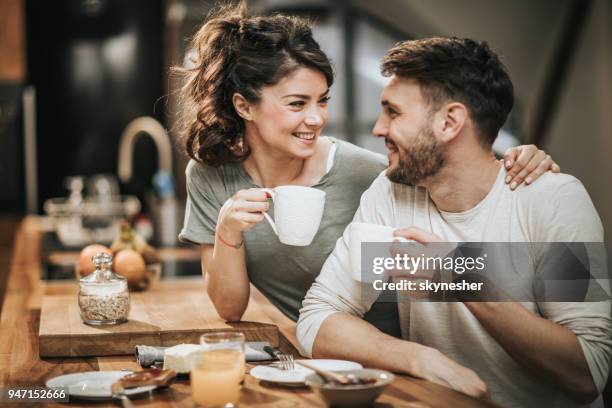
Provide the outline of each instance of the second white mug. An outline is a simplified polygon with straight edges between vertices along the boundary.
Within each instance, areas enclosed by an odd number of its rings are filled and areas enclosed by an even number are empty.
[[[378,242],[391,243],[395,241],[404,242],[411,242],[404,238],[392,235],[397,228],[395,228],[383,225],[357,222],[352,222],[349,226],[349,233],[348,237],[349,241],[350,265],[352,277],[357,281],[371,283],[376,277],[372,272],[368,273],[362,274],[362,243],[371,243]],[[386,252],[380,256],[390,256]]]

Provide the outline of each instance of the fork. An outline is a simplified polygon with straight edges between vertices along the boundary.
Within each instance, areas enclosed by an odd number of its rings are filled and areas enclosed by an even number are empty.
[[[265,346],[263,350],[272,356],[276,357],[279,361],[280,369],[290,371],[295,369],[294,359],[292,355],[283,353],[269,346]]]
[[[280,355],[284,361],[285,365],[285,370],[289,370],[290,371],[295,369],[295,365],[293,356],[289,354],[280,353]]]

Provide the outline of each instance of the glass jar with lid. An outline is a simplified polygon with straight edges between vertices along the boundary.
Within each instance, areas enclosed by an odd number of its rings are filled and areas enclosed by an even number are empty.
[[[130,303],[129,293],[126,279],[122,276],[116,274],[111,270],[112,260],[112,256],[106,253],[99,253],[92,257],[95,267],[94,272],[80,279],[80,289],[78,297],[81,318],[85,323],[93,325],[109,325],[121,323],[127,321],[129,311]]]

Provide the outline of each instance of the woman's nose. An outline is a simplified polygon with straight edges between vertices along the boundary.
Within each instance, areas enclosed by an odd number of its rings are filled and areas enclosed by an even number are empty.
[[[322,126],[324,123],[324,114],[317,109],[315,109],[308,113],[308,114],[305,119],[305,123],[310,126]]]

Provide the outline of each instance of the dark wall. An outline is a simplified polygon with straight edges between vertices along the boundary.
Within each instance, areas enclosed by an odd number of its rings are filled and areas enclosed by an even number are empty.
[[[116,173],[119,140],[124,127],[135,117],[149,115],[163,121],[163,101],[158,101],[163,92],[162,51],[163,21],[163,0],[28,0],[26,4],[27,44],[27,68],[28,82],[36,87],[39,209],[44,200],[50,197],[66,195],[63,180],[68,175],[90,175],[100,173]],[[136,145],[134,182],[122,187],[122,192],[141,195],[148,186],[157,164],[157,157],[152,142],[144,138]]]
[[[21,135],[22,124],[21,109],[21,97],[22,85],[16,82],[5,82],[0,84],[0,212],[22,212],[24,208],[23,147]]]

